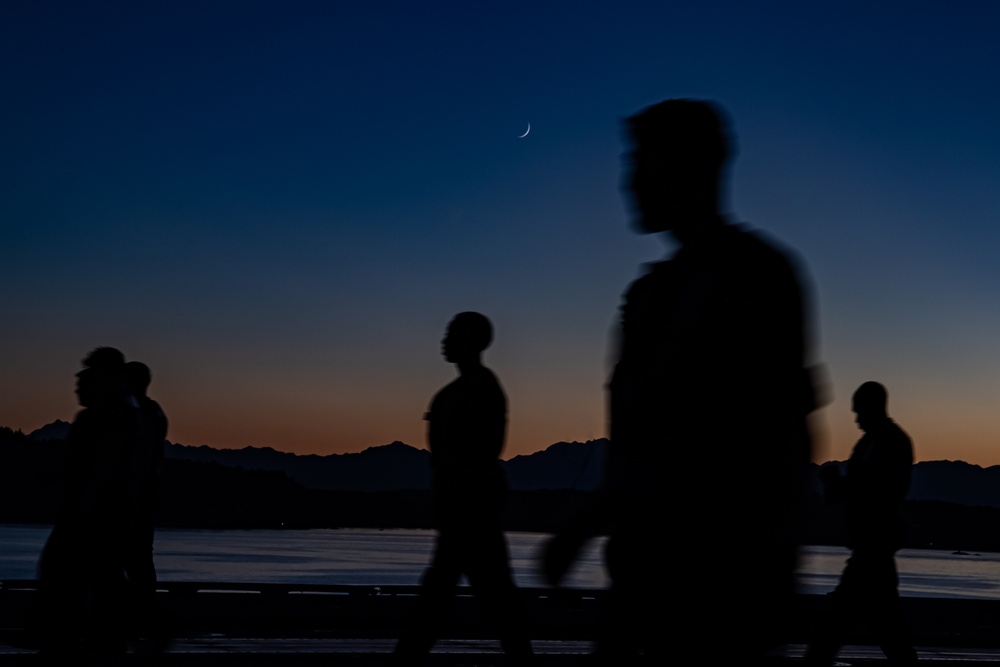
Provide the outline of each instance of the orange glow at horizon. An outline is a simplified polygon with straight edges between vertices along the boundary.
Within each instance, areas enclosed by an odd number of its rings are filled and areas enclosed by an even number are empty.
[[[285,452],[322,455],[358,452],[397,441],[425,449],[425,423],[422,417],[435,391],[452,379],[455,371],[435,358],[427,377],[392,384],[380,379],[365,387],[325,387],[319,382],[248,382],[252,375],[211,380],[181,381],[155,368],[151,396],[161,402],[170,420],[169,441],[192,446],[206,445],[217,449],[238,449],[249,446],[268,447]],[[561,441],[583,442],[605,436],[604,396],[598,371],[588,378],[584,372],[570,392],[553,381],[538,382],[524,372],[504,367],[498,371],[508,393],[510,416],[504,459],[530,454]],[[903,382],[890,383],[889,414],[912,436],[916,461],[959,460],[984,467],[1000,464],[1000,415],[991,408],[988,391],[977,404],[907,389]],[[72,372],[77,359],[56,361],[34,373],[32,383],[0,388],[0,425],[28,433],[58,419],[71,422],[78,409],[73,393]],[[813,415],[814,461],[845,460],[861,435],[849,406],[849,391],[840,390],[836,400]]]

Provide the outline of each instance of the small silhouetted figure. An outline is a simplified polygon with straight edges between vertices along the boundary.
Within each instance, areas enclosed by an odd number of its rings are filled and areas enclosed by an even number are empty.
[[[625,120],[629,148],[625,187],[639,233],[668,232],[677,252],[652,266],[627,288],[621,310],[615,363],[609,386],[609,449],[605,482],[599,504],[546,543],[542,556],[543,571],[551,583],[559,584],[586,538],[607,529],[605,560],[610,580],[602,622],[591,659],[599,664],[622,665],[644,660],[654,664],[703,662],[706,652],[721,664],[759,665],[782,647],[785,618],[794,600],[799,532],[812,440],[807,418],[818,402],[811,369],[812,327],[803,274],[793,253],[763,233],[730,219],[723,209],[726,167],[736,151],[726,116],[714,102],[674,98],[647,108]]]
[[[84,361],[84,369],[77,373],[76,395],[83,409],[76,414],[68,439],[68,457],[64,467],[65,496],[38,563],[39,590],[37,611],[33,619],[33,629],[41,643],[40,654],[57,664],[78,664],[88,659],[118,655],[126,649],[122,614],[125,590],[123,563],[123,534],[129,506],[128,469],[132,448],[138,436],[136,415],[125,386],[124,357],[116,348],[96,348]]]
[[[148,396],[148,388],[151,382],[151,371],[147,365],[138,361],[128,361],[125,366],[126,379],[129,392],[137,407],[139,420],[139,437],[133,450],[129,478],[133,512],[126,528],[124,566],[134,604],[133,627],[140,637],[149,638],[158,631],[158,614],[155,598],[157,579],[153,555],[155,528],[160,489],[160,484],[168,423],[167,417],[158,402]]]
[[[912,645],[899,595],[895,554],[905,544],[907,529],[901,507],[909,490],[914,456],[911,438],[887,415],[887,391],[881,383],[869,381],[859,386],[851,400],[858,427],[865,432],[853,449],[842,476],[837,463],[825,464],[819,472],[827,501],[841,505],[845,516],[851,552],[837,587],[828,596],[828,609],[806,654],[807,663],[816,667],[832,665],[849,631],[862,622],[868,623],[877,634],[881,649],[891,665],[911,665],[917,662],[917,652]]]
[[[394,652],[398,663],[409,665],[423,664],[453,610],[458,585],[464,574],[487,621],[496,629],[510,665],[531,665],[534,660],[521,597],[513,579],[502,521],[508,486],[499,459],[504,446],[507,420],[507,398],[497,378],[481,361],[482,352],[490,345],[493,335],[492,323],[477,312],[461,312],[451,320],[441,346],[444,358],[457,366],[459,377],[436,393],[426,415],[432,471],[432,487],[437,535],[432,561],[422,577],[420,601]]]

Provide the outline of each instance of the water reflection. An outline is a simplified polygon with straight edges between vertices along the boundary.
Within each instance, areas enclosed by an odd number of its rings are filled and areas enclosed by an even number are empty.
[[[988,552],[958,552],[916,549],[903,549],[898,552],[897,561],[900,577],[900,590],[902,595],[912,597],[987,599],[1000,599],[1000,554]],[[801,591],[807,593],[826,593],[836,586],[841,571],[850,552],[847,548],[814,546],[804,551],[799,577]]]
[[[429,559],[433,543],[432,531],[353,529],[329,530],[210,530],[166,529],[157,532],[154,556],[160,580],[201,582],[387,585],[416,585]],[[905,596],[986,599],[1000,599],[1000,554],[985,552],[958,552],[910,549],[899,551],[900,591]],[[0,526],[0,579],[34,579],[38,555],[51,527],[45,526]],[[820,595],[834,589],[849,552],[843,547],[812,546],[805,549],[799,571],[800,591]],[[509,533],[511,560],[518,586],[538,587],[543,585],[535,570],[535,555],[544,535],[529,533]],[[602,589],[607,583],[602,564],[603,538],[591,542],[568,576],[568,587]],[[739,559],[738,549],[732,558]]]

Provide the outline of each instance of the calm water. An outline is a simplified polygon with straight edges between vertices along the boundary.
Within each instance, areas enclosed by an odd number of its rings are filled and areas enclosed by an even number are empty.
[[[156,533],[155,560],[159,577],[165,581],[212,581],[242,583],[295,583],[385,585],[416,585],[432,551],[433,537],[432,531],[356,529],[326,530],[237,530],[233,531],[166,529]],[[983,552],[962,553],[928,550],[903,550],[897,555],[903,596],[1000,599],[1000,554]],[[0,579],[34,579],[36,560],[50,529],[46,526],[0,526]],[[834,588],[849,552],[840,547],[807,547],[799,573],[800,589],[808,593],[824,593]],[[535,570],[535,558],[544,535],[531,533],[508,533],[515,576],[520,586],[543,586]],[[566,585],[578,588],[603,588],[607,583],[601,562],[602,538],[591,542],[569,577]],[[733,589],[738,590],[739,582],[733,581]]]

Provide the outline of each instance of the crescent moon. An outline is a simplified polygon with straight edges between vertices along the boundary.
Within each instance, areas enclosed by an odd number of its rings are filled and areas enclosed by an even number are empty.
[[[529,133],[531,129],[531,126],[529,121],[526,131],[523,134],[518,136],[518,138],[522,138],[526,137]]]

